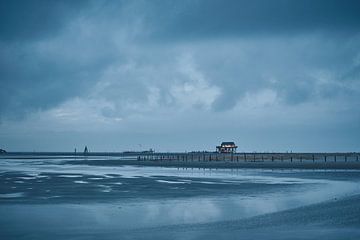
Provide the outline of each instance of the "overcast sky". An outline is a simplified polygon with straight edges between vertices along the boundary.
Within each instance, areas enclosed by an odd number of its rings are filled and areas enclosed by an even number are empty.
[[[214,150],[221,141],[235,141],[241,151],[360,151],[360,1],[307,0],[301,1],[284,0],[260,1],[223,0],[159,1],[11,1],[0,1],[0,147],[12,151],[65,151],[82,150],[86,144],[91,151],[114,151],[154,149],[160,151]]]

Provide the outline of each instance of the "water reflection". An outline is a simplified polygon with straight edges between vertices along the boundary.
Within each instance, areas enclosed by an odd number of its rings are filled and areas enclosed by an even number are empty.
[[[59,219],[68,219],[60,223],[59,228],[70,229],[74,227],[83,229],[94,228],[106,229],[110,228],[119,229],[139,228],[181,224],[200,223],[240,219],[267,213],[288,209],[319,202],[359,192],[358,184],[350,182],[330,181],[320,185],[309,185],[306,191],[298,191],[295,190],[283,192],[281,190],[270,194],[261,194],[250,196],[202,197],[204,198],[197,197],[177,199],[159,200],[146,201],[142,200],[132,201],[124,201],[102,204],[98,203],[90,204],[60,204],[30,205],[18,205],[0,206],[0,214],[7,217],[6,223],[2,220],[0,225],[11,227],[23,223],[22,225],[32,225],[33,220],[42,227],[58,224]]]

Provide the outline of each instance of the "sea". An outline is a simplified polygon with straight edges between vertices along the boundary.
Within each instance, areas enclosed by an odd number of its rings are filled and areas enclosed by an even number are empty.
[[[242,169],[187,168],[175,167],[160,167],[122,164],[120,156],[80,156],[52,154],[22,154],[0,155],[0,239],[184,239],[360,239],[360,170],[348,170]],[[103,160],[104,164],[83,164],[84,160]]]

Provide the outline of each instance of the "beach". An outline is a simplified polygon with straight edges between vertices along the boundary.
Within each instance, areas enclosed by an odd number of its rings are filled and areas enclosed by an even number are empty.
[[[3,157],[0,161],[0,214],[5,217],[0,219],[1,239],[165,239],[217,239],[221,238],[240,239],[344,239],[358,239],[360,235],[360,171],[356,169],[310,169],[249,167],[233,168],[190,166],[181,167],[164,164],[160,166],[156,161],[147,162],[135,160],[124,160],[99,156],[79,159],[75,159],[53,156],[33,156],[25,159],[20,157],[7,158]]]

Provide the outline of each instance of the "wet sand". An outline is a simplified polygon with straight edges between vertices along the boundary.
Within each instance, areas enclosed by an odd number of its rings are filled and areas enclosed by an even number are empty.
[[[61,158],[35,159],[3,159],[0,164],[0,239],[187,239],[345,239],[360,239],[360,171],[355,169],[348,170],[334,169],[255,168],[185,167],[146,165],[141,161],[110,159],[85,159],[70,160]]]
[[[169,236],[174,236],[174,239],[266,239],[360,239],[360,195],[338,199],[333,199],[318,204],[314,204],[293,209],[253,217],[240,220],[218,222],[207,224],[198,224],[171,226],[159,229],[160,228],[144,229],[141,231],[130,231],[125,239],[148,239],[141,236],[152,236],[158,239],[165,239]]]

